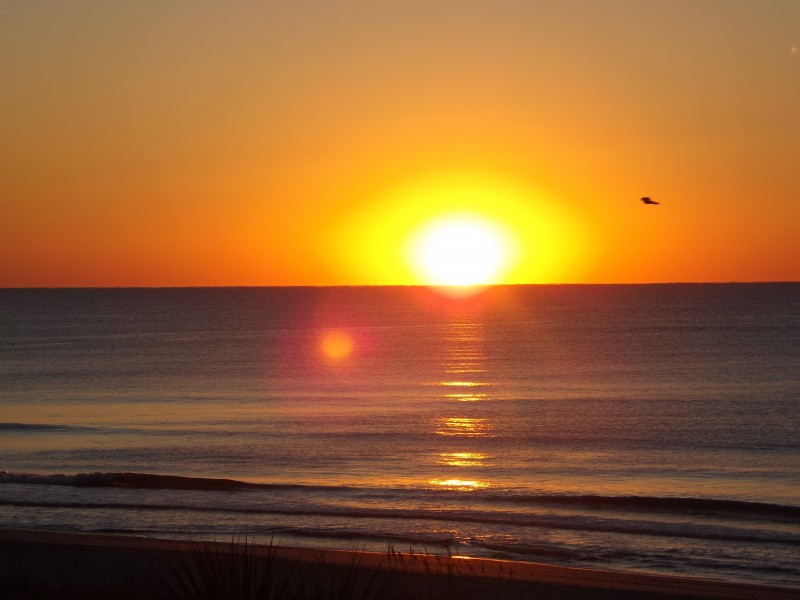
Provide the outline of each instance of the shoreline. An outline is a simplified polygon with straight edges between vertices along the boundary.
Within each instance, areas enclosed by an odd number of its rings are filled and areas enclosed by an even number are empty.
[[[418,588],[437,590],[457,583],[470,593],[492,595],[479,597],[556,599],[595,600],[665,600],[683,598],[718,600],[797,600],[800,596],[800,588],[783,587],[673,576],[618,572],[514,561],[400,553],[383,553],[274,546],[271,551],[275,558],[306,576],[328,576],[331,572],[355,569],[363,574],[379,572],[395,581],[411,582]],[[125,535],[0,529],[0,564],[13,565],[14,572],[37,582],[58,582],[63,585],[68,578],[82,581],[101,572],[108,585],[131,586],[152,579],[152,573],[168,571],[164,565],[197,551],[198,542],[171,539],[138,537]],[[230,549],[231,543],[214,543],[215,551]],[[253,546],[262,556],[270,551],[269,546]]]

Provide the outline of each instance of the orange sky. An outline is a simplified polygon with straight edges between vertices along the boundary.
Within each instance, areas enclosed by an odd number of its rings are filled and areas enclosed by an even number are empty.
[[[507,229],[518,250],[501,281],[516,283],[800,280],[800,3],[795,0],[616,0],[375,1],[215,2],[200,0],[193,3],[0,0],[0,286],[310,285],[420,283],[406,256],[408,240],[426,223],[449,212],[468,211]],[[663,204],[644,207],[637,199],[648,194]]]

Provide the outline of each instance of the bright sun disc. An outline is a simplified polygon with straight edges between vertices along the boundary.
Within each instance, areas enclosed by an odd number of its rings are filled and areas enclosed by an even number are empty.
[[[426,284],[445,286],[462,286],[485,285],[496,283],[508,268],[511,257],[507,233],[487,219],[469,215],[453,215],[433,221],[418,231],[411,240],[409,258],[414,269]]]

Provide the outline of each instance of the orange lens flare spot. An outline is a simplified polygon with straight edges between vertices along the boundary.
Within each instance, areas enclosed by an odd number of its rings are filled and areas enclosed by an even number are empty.
[[[320,340],[320,347],[324,355],[331,359],[335,360],[342,359],[348,356],[352,353],[354,346],[351,336],[343,332],[335,331],[325,333]]]

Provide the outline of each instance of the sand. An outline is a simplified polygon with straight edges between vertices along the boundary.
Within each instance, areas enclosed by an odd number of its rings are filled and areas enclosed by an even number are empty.
[[[690,578],[623,573],[522,562],[442,557],[426,555],[331,551],[281,547],[274,549],[276,559],[306,581],[325,581],[353,571],[353,563],[365,578],[376,572],[388,587],[404,586],[403,596],[422,598],[466,598],[562,600],[667,600],[681,598],[732,600],[800,600],[800,589],[783,588]],[[5,581],[5,593],[0,588],[0,597],[23,600],[50,596],[48,590],[58,590],[58,597],[150,597],[174,571],[168,566],[191,558],[197,550],[197,543],[139,537],[35,531],[0,530],[0,581]],[[229,544],[219,544],[217,548],[225,551]],[[91,592],[78,594],[77,589]]]

